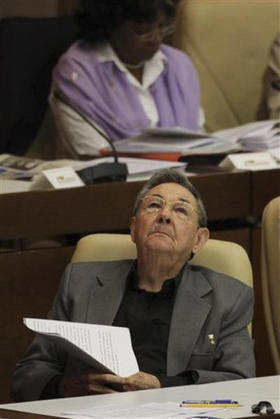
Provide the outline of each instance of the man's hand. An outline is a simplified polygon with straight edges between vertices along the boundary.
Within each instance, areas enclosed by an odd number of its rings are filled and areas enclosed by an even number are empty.
[[[124,378],[111,374],[101,374],[90,371],[80,375],[66,376],[63,377],[59,385],[59,394],[64,397],[74,397],[86,395],[99,394],[104,394],[115,393],[119,391],[123,391]]]
[[[123,386],[122,384],[123,391],[127,391],[142,390],[147,389],[160,388],[161,386],[160,382],[156,376],[143,372],[142,373],[141,371],[137,373],[125,378],[123,378]]]
[[[161,387],[159,380],[153,375],[143,372],[139,372],[128,377],[121,377],[111,374],[101,374],[89,371],[81,375],[65,376],[63,377],[59,385],[59,394],[64,397],[73,397],[96,394],[107,394],[125,391],[130,391],[157,388]]]

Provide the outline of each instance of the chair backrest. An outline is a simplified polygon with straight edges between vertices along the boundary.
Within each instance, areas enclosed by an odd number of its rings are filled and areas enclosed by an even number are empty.
[[[255,120],[259,104],[261,100],[262,80],[268,61],[270,46],[279,29],[280,12],[278,0],[183,0],[179,10],[177,27],[173,41],[173,45],[187,52],[196,66],[200,78],[202,99],[202,105],[205,111],[207,129],[213,131],[249,122]]]
[[[217,271],[237,278],[248,285],[252,287],[253,283],[251,264],[245,250],[238,244],[231,242],[209,239],[203,249],[195,256],[191,262],[193,264],[206,266]],[[84,237],[79,241],[72,257],[71,262],[91,261],[105,261],[127,259],[136,259],[136,245],[132,242],[129,234],[92,234]]]
[[[190,263],[207,267],[219,272],[229,275],[240,280],[250,287],[254,286],[253,285],[252,267],[248,255],[243,247],[235,243],[221,240],[209,239],[201,251],[197,253]],[[137,255],[135,243],[134,245],[129,234],[91,234],[83,237],[78,243],[72,257],[71,262],[106,261],[129,259],[135,259]],[[248,327],[250,335],[252,332],[251,323]]]
[[[262,291],[265,318],[268,334],[270,346],[274,363],[276,368],[276,372],[280,375],[280,305],[279,301],[280,293],[280,196],[279,196],[268,203],[264,210],[262,220],[262,238],[261,267]]]
[[[249,286],[253,287],[253,280],[251,264],[245,249],[236,243],[221,240],[209,239],[202,250],[194,257],[190,263],[207,267],[219,272],[229,275],[240,280]],[[132,241],[130,235],[126,234],[91,234],[80,239],[72,256],[71,262],[106,261],[129,259],[135,259],[137,254],[135,245]],[[251,323],[248,328],[251,335]]]

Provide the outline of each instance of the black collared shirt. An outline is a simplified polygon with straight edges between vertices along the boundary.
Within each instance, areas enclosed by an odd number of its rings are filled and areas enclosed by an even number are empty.
[[[175,298],[178,284],[180,280],[180,274],[175,278],[169,279],[164,282],[162,288],[159,292],[149,292],[138,288],[138,279],[135,268],[129,275],[125,293],[117,314],[112,325],[127,327],[130,329],[132,344],[138,363],[140,371],[146,372],[157,376],[161,383],[162,387],[181,385],[193,383],[191,375],[171,377],[167,377],[167,349],[170,326]]]

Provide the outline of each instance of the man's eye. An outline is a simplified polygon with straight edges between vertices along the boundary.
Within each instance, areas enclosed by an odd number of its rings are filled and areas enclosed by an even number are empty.
[[[177,206],[179,207],[175,207],[175,211],[186,216],[188,215],[188,212],[186,208],[185,207]]]
[[[158,201],[151,201],[150,203],[149,201],[147,208],[152,209],[158,209],[162,208],[162,203]]]
[[[148,204],[148,208],[159,208],[161,207],[161,203],[154,201],[153,201]]]

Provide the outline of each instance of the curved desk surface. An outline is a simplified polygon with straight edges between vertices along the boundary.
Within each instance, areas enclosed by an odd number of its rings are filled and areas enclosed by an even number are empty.
[[[227,409],[218,411],[213,415],[223,419],[232,418],[244,418],[249,416],[256,417],[256,415],[251,414],[251,406],[262,400],[269,400],[275,409],[276,414],[270,417],[279,419],[280,407],[280,375],[274,376],[239,380],[207,384],[173,387],[161,389],[139,391],[106,395],[87,396],[74,398],[9,404],[0,405],[0,418],[23,418],[28,417],[23,413],[27,413],[60,417],[64,417],[62,412],[78,411],[84,409],[103,406],[105,408],[111,405],[115,405],[115,411],[124,406],[138,406],[147,403],[157,403],[174,402],[179,404],[182,400],[191,399],[215,399],[219,398],[236,400],[243,405],[242,407]],[[11,410],[5,412],[1,409],[6,409]],[[17,416],[16,412],[23,412]],[[130,417],[133,419],[133,413]]]

